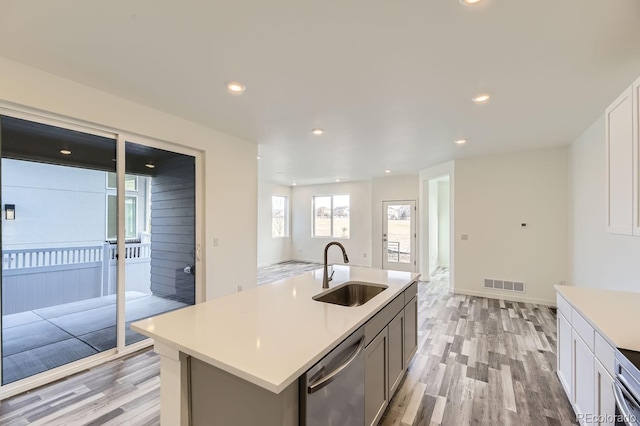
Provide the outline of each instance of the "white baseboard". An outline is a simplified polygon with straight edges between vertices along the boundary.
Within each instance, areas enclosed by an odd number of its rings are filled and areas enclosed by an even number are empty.
[[[500,293],[488,291],[481,291],[462,289],[454,288],[453,292],[457,294],[489,298],[494,299],[518,302],[530,303],[535,304],[556,307],[556,300],[537,299],[516,295]]]

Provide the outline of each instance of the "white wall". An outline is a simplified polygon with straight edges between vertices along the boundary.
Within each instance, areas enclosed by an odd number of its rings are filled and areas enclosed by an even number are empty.
[[[428,269],[430,275],[438,268],[439,252],[439,215],[439,185],[437,179],[428,180],[428,202],[427,206],[428,214],[428,237]]]
[[[292,201],[291,205],[292,219],[291,227],[292,247],[292,257],[297,260],[323,262],[323,251],[326,244],[331,241],[339,241],[344,245],[352,265],[371,266],[371,181],[358,181],[341,183],[321,185],[297,186],[292,188]],[[340,195],[350,194],[350,239],[330,238],[312,238],[312,197],[319,195]],[[329,263],[344,263],[339,249],[331,248],[329,254]]]
[[[103,171],[2,158],[2,191],[3,203],[15,204],[17,211],[16,220],[3,222],[2,237],[2,245],[4,249],[16,249],[91,246],[104,244],[106,237],[106,215],[107,173]],[[137,196],[137,223],[138,237],[145,229],[147,202],[147,179],[139,176],[137,191],[127,191],[127,194]]]
[[[570,214],[571,222],[570,244],[572,248],[571,268],[572,276],[569,282],[574,285],[628,291],[640,291],[640,237],[610,234],[606,232],[605,159],[605,131],[604,116],[602,116],[575,141],[569,147],[569,178],[572,200]]]
[[[386,176],[372,180],[371,221],[372,248],[371,249],[371,266],[381,269],[383,256],[382,245],[383,209],[382,201],[393,201],[418,200],[418,174],[412,174],[414,175]],[[418,244],[416,244],[416,251],[418,248]]]
[[[291,187],[274,184],[260,181],[258,184],[258,252],[257,262],[259,267],[284,261],[291,260]],[[274,195],[287,197],[287,201],[289,206],[287,219],[289,223],[288,235],[285,237],[272,237],[272,197]]]
[[[460,293],[498,297],[554,305],[555,301],[554,285],[567,280],[568,272],[568,149],[561,148],[531,151],[459,160],[455,164],[455,182],[452,193],[455,198],[455,246],[454,251],[455,291]],[[483,290],[483,278],[491,278],[526,282],[526,290],[524,294]],[[468,241],[461,241],[461,234],[469,235]],[[528,223],[528,228],[522,228],[520,223]]]
[[[438,216],[437,225],[438,230],[437,235],[437,242],[438,246],[437,253],[437,264],[441,267],[449,267],[450,232],[450,210],[449,206],[450,198],[450,188],[449,179],[447,178],[437,182],[437,218]]]
[[[203,261],[198,270],[206,276],[206,295],[208,299],[237,291],[237,286],[252,287],[257,285],[257,145],[204,126],[189,121],[71,81],[0,57],[0,101],[5,106],[12,102],[17,108],[36,109],[97,124],[101,127],[107,127],[171,142],[202,151],[204,155],[204,199],[198,207],[199,213],[204,216],[204,233],[203,246],[200,251]],[[219,242],[219,247],[213,247],[214,236]],[[229,215],[229,206],[233,206],[233,214]]]
[[[64,247],[102,245],[105,241],[106,235],[106,172],[7,159],[2,159],[2,203],[16,204],[16,220],[9,221],[3,220],[2,237],[2,247],[7,249]]]

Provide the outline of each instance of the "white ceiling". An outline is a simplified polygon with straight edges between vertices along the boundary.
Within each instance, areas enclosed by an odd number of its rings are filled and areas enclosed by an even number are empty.
[[[3,0],[0,11],[0,55],[259,143],[261,179],[288,185],[364,179],[383,175],[387,167],[395,174],[407,174],[450,159],[501,152],[568,144],[590,125],[613,99],[640,74],[640,0],[487,0],[475,6],[463,6],[456,0],[182,0],[41,1]],[[224,82],[237,79],[248,87],[243,96],[229,96]],[[471,97],[482,92],[493,94],[487,105],[473,105]],[[320,126],[327,132],[318,138],[309,131]],[[453,139],[468,138],[465,146],[454,146]]]

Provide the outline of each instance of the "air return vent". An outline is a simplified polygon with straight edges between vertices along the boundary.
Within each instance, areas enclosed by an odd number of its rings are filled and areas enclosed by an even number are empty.
[[[514,292],[518,292],[525,293],[525,283],[521,282],[496,279],[490,279],[486,278],[484,281],[484,288],[487,289],[502,290]]]

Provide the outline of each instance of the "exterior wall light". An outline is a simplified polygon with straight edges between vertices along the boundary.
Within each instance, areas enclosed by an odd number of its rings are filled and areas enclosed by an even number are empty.
[[[5,219],[8,220],[15,220],[15,205],[13,204],[6,204],[4,205],[5,215]]]

